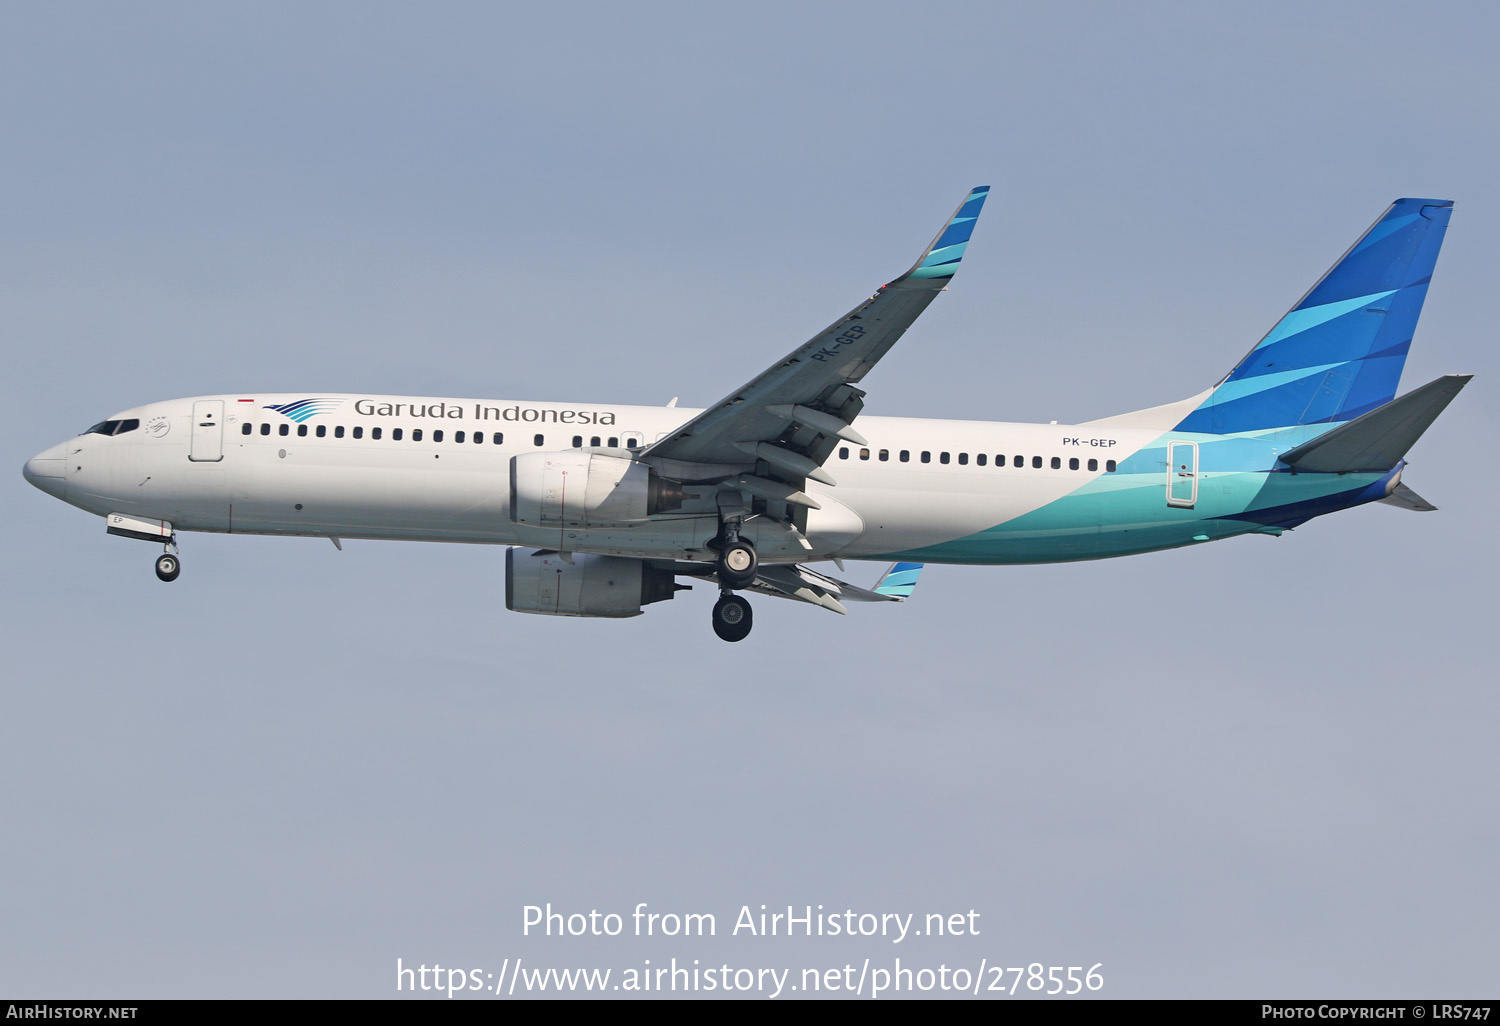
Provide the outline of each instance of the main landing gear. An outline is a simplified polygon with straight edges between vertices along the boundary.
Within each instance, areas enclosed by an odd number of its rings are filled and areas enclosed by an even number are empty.
[[[713,607],[712,621],[714,632],[721,639],[727,642],[736,642],[744,639],[750,632],[753,621],[752,608],[746,600],[726,590]]]
[[[712,623],[715,634],[724,641],[735,642],[742,640],[750,633],[753,617],[750,603],[735,594],[735,590],[749,587],[755,581],[758,569],[758,560],[754,547],[739,538],[739,517],[725,517],[718,540],[719,552],[715,568],[722,594],[713,608]]]
[[[723,544],[716,563],[716,573],[722,584],[731,589],[746,588],[754,582],[758,568],[758,560],[754,548],[747,543],[737,539]]]

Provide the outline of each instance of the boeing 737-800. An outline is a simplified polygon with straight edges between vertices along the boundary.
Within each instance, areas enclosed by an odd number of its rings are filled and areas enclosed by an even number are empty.
[[[154,403],[122,411],[28,461],[23,473],[37,488],[104,519],[110,534],[162,544],[156,575],[170,582],[181,572],[176,537],[186,531],[384,539],[506,544],[506,603],[514,611],[581,617],[630,617],[681,589],[677,577],[709,579],[720,591],[711,622],[719,638],[741,641],[752,626],[745,591],[798,600],[843,613],[845,601],[902,601],[910,595],[923,563],[1012,564],[1094,559],[1184,546],[1251,533],[1277,535],[1320,515],[1379,500],[1416,510],[1433,509],[1400,481],[1408,450],[1469,379],[1447,375],[1396,399],[1395,392],[1451,211],[1448,200],[1398,199],[1216,386],[1179,402],[1075,425],[865,417],[862,380],[952,278],[989,190],[969,194],[916,264],[823,331],[708,409],[319,393],[217,395]],[[859,588],[804,564],[849,559],[894,562],[875,587]]]

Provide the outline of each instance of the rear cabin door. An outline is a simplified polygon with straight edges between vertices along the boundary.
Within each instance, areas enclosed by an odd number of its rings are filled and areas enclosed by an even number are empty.
[[[1168,506],[1191,509],[1195,505],[1198,487],[1198,445],[1193,442],[1171,442],[1168,446],[1168,459],[1167,502]]]
[[[189,459],[194,462],[217,462],[223,459],[222,433],[223,409],[223,400],[201,400],[194,402]]]

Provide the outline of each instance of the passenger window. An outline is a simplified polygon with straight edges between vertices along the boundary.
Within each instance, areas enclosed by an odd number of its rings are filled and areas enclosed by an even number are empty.
[[[1061,468],[1061,458],[1055,456],[1050,459],[1050,468],[1056,470]]]
[[[284,423],[279,425],[278,432],[279,436],[287,436],[290,432],[290,425]]]
[[[969,457],[967,453],[959,453],[958,460],[959,465],[967,465],[968,463]]]
[[[922,451],[920,455],[920,461],[925,464],[931,462],[931,455],[930,451]]]
[[[870,450],[867,448],[861,448],[859,458],[863,461],[868,461],[870,458]]]
[[[946,451],[940,452],[940,463],[945,465],[950,462],[950,454]]]
[[[444,433],[443,429],[434,429],[433,434],[433,441],[436,443],[440,443],[443,441]]]
[[[396,441],[402,441],[404,432],[402,428],[398,427],[393,429],[392,434],[392,439]]]
[[[495,432],[493,435],[493,444],[498,445],[503,445],[503,433],[499,432]]]
[[[541,448],[544,444],[544,434],[536,434],[534,437],[534,445]]]
[[[878,455],[878,460],[884,462],[889,460],[889,449],[880,449]]]
[[[297,430],[298,437],[306,437],[308,433],[308,428],[306,424],[299,424]]]
[[[242,427],[242,435],[248,435],[252,434],[253,428],[251,424],[247,422]]]
[[[641,445],[639,439],[634,437],[627,437],[625,441],[626,447],[632,449],[637,448]]]
[[[315,433],[317,437],[321,438],[326,436],[327,430],[326,425],[320,425],[317,426]]]
[[[1039,456],[1032,457],[1032,467],[1036,469],[1042,468],[1043,464],[1043,458]]]
[[[474,431],[472,437],[473,444],[482,444],[484,439],[483,432],[479,431]]]
[[[987,462],[987,454],[976,454],[976,465],[981,466],[985,466]]]
[[[612,448],[618,447],[618,436],[611,436],[608,440],[608,446]]]
[[[263,423],[260,428],[260,434],[263,436],[268,436],[271,432],[271,425],[268,423]]]
[[[845,460],[849,458],[850,451],[848,447],[841,447],[839,450],[839,458]]]
[[[419,442],[423,440],[423,429],[419,428],[415,428],[412,432],[412,440],[415,442]]]
[[[1088,460],[1087,469],[1092,472],[1098,469],[1098,460],[1092,458]]]
[[[592,436],[591,438],[590,445],[596,447],[601,445],[601,436]]]
[[[352,430],[352,435],[354,439],[361,439],[363,436],[363,426],[355,426]]]
[[[334,427],[334,438],[343,438],[345,434],[345,428],[341,425]]]
[[[1116,471],[1117,467],[1117,464],[1115,460],[1106,460],[1106,471],[1111,473]]]
[[[371,436],[372,440],[380,440],[382,436],[382,428],[378,427],[374,427],[371,431]]]
[[[583,444],[583,436],[573,436],[573,448],[582,448]]]
[[[1069,463],[1069,470],[1076,470],[1080,469],[1080,464],[1079,459],[1075,457],[1076,458],[1070,458]]]
[[[1023,468],[1025,464],[1024,457],[1020,455],[1013,456],[1013,467],[1018,468]]]
[[[899,461],[904,463],[910,461],[910,454],[909,450],[901,450],[899,453]]]
[[[463,443],[465,440],[465,432],[461,430],[455,432],[455,443]]]

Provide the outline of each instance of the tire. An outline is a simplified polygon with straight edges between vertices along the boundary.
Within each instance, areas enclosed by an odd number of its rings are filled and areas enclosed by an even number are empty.
[[[718,600],[713,609],[712,622],[715,634],[722,640],[729,642],[737,642],[744,639],[751,631],[753,620],[751,605],[744,599],[734,595],[724,595]]]
[[[171,553],[165,553],[156,559],[155,570],[156,574],[161,581],[168,582],[176,580],[180,573],[180,559]]]
[[[747,587],[754,582],[758,568],[758,558],[753,547],[746,543],[737,541],[726,546],[717,558],[716,571],[719,580],[732,589]]]

